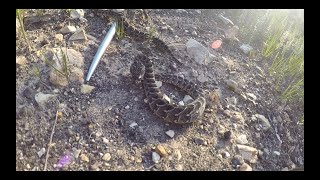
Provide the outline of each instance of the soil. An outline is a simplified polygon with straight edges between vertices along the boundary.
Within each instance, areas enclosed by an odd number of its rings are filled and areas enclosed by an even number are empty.
[[[55,86],[49,80],[50,68],[38,54],[61,45],[54,39],[62,27],[69,25],[84,29],[86,33],[96,38],[99,42],[88,41],[80,42],[67,41],[72,33],[64,35],[63,47],[76,50],[84,56],[84,65],[82,69],[85,77],[98,47],[110,25],[105,19],[91,14],[93,10],[84,10],[86,22],[70,18],[65,10],[45,10],[50,18],[33,23],[25,23],[25,28],[30,44],[37,49],[31,52],[21,34],[17,31],[16,48],[16,55],[26,57],[27,65],[16,65],[16,171],[42,171],[47,163],[47,170],[84,171],[92,170],[109,171],[174,171],[178,170],[189,171],[239,171],[242,163],[236,164],[234,159],[240,155],[236,138],[244,134],[249,142],[245,145],[257,148],[257,162],[244,161],[255,171],[272,171],[289,170],[304,166],[304,126],[297,123],[305,108],[294,104],[284,104],[277,101],[278,92],[273,89],[273,78],[268,76],[267,66],[259,56],[252,58],[245,54],[233,43],[224,43],[217,51],[211,48],[212,42],[220,37],[215,28],[223,28],[223,23],[219,22],[218,13],[213,10],[210,15],[201,10],[160,10],[152,9],[149,13],[157,33],[169,46],[183,65],[177,64],[166,55],[159,52],[154,48],[149,48],[156,72],[177,74],[193,81],[204,81],[205,87],[210,91],[218,91],[220,104],[215,104],[213,111],[207,111],[199,121],[190,125],[180,125],[168,124],[155,116],[144,101],[145,97],[141,84],[134,83],[130,75],[129,69],[134,56],[131,36],[120,39],[115,36],[89,82],[84,83],[96,87],[93,91],[87,94],[81,93],[81,83],[71,83],[64,87]],[[206,65],[199,65],[188,54],[184,45],[191,37],[207,47],[216,58]],[[176,101],[182,101],[185,94],[173,86],[164,83],[161,88],[168,96]],[[39,106],[35,99],[35,95],[40,92],[47,94],[57,94],[56,98],[46,103],[45,107]],[[264,131],[259,122],[251,117],[258,113],[267,118],[271,126],[268,130]],[[157,163],[152,158],[152,153],[157,151],[158,144],[164,147],[168,155],[162,155]],[[62,112],[62,117],[57,119],[47,162],[46,157],[57,110]],[[63,155],[71,155],[71,162],[60,169],[58,163]],[[229,88],[227,80],[234,80],[238,85],[238,93]],[[26,10],[26,16],[43,16],[36,13],[36,10]],[[142,31],[147,27],[137,23],[136,27]],[[170,130],[174,130],[174,136],[170,137],[165,133]],[[248,93],[256,95],[256,100],[250,100]],[[40,75],[35,75],[34,70],[36,66],[40,71]],[[242,117],[236,118],[237,112]]]

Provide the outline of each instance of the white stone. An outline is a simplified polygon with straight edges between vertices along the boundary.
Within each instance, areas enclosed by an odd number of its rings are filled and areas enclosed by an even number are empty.
[[[169,130],[165,133],[170,137],[173,138],[175,134],[173,130]]]

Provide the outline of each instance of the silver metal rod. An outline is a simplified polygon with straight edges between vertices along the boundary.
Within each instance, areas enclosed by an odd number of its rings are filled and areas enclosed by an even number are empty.
[[[103,55],[105,51],[109,45],[116,31],[116,23],[115,21],[112,25],[112,26],[106,35],[104,39],[99,47],[95,56],[92,62],[87,75],[86,80],[87,81],[89,81],[99,62]]]

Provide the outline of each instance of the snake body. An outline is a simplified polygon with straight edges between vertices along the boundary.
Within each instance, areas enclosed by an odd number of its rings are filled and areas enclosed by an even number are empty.
[[[145,93],[150,108],[154,113],[154,114],[168,122],[178,124],[182,124],[193,123],[203,114],[206,104],[204,92],[199,86],[188,80],[178,76],[161,74],[162,75],[155,75],[153,67],[152,61],[142,54],[138,54],[135,58],[130,68],[130,72],[134,78],[141,78],[142,80]],[[169,102],[156,84],[156,78],[164,82],[172,84],[178,87],[188,93],[195,100],[190,103],[185,105],[181,105],[174,103]]]

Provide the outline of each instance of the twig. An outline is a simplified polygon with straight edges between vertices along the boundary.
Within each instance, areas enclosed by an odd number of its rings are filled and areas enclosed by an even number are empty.
[[[44,170],[45,172],[47,168],[47,162],[49,154],[50,148],[52,143],[52,139],[53,137],[54,131],[58,117],[58,112],[60,111],[57,111],[56,114],[55,120],[52,130],[49,143],[48,146],[48,148],[45,161]]]

